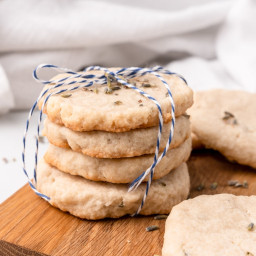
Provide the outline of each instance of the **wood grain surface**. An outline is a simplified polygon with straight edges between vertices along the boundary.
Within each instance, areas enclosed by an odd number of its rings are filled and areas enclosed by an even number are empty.
[[[50,255],[90,255],[94,256],[133,255],[145,255],[149,256],[160,255],[163,242],[165,220],[154,220],[153,216],[132,218],[126,217],[115,220],[108,219],[99,221],[89,221],[76,218],[53,207],[33,193],[27,184],[6,201],[0,205],[0,248],[0,255],[38,255],[34,251]],[[224,157],[213,151],[204,150],[202,151],[193,152],[188,163],[191,180],[191,198],[201,194],[230,193],[238,195],[251,195],[256,194],[256,170],[228,162]],[[246,180],[249,185],[248,189],[241,187],[237,188],[231,187],[227,184],[229,180],[238,180],[242,182]],[[151,225],[158,225],[160,229],[152,232],[146,232],[145,228]],[[216,189],[211,188],[211,184],[215,182],[218,184]],[[201,191],[197,186],[205,187]]]

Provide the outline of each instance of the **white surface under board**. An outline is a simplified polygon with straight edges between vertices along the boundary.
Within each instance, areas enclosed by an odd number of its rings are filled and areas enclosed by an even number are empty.
[[[22,159],[21,155],[22,151],[22,140],[28,114],[28,111],[22,111],[18,112],[12,112],[5,115],[0,116],[0,204],[15,192],[27,182],[26,176],[23,172],[22,167]],[[27,152],[26,156],[27,162],[27,170],[32,178],[33,174],[34,162],[34,147],[35,141],[34,136],[36,133],[36,124],[38,116],[38,112],[36,112],[30,127],[27,146]],[[41,156],[45,150],[48,143],[40,143],[40,147],[39,150]]]

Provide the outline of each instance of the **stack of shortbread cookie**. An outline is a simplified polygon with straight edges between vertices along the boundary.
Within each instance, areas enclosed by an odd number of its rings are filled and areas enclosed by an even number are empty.
[[[128,193],[128,185],[153,163],[158,131],[158,110],[156,105],[150,100],[133,90],[112,81],[111,84],[105,85],[95,84],[90,87],[51,96],[43,110],[47,115],[44,125],[44,135],[48,138],[50,145],[44,157],[39,163],[37,170],[37,189],[42,193],[50,197],[51,204],[78,217],[89,219],[99,219],[108,217],[115,218],[125,215],[135,213],[141,203],[146,187],[145,183],[141,184],[136,190]],[[190,183],[188,171],[185,163],[189,157],[191,150],[190,123],[189,119],[185,112],[193,104],[193,96],[191,90],[182,79],[174,75],[162,75],[169,85],[173,95],[176,120],[173,139],[167,154],[156,167],[154,177],[145,203],[140,213],[144,215],[169,213],[172,207],[188,197]],[[155,98],[161,104],[164,122],[160,151],[163,151],[168,140],[171,123],[171,106],[166,89],[160,80],[153,75],[148,74],[141,77],[130,79],[128,83],[133,83],[139,88]],[[67,76],[66,73],[53,78],[57,80]],[[105,75],[100,71],[91,71],[89,73]],[[76,78],[77,85],[81,79]],[[43,101],[38,105],[41,109]]]

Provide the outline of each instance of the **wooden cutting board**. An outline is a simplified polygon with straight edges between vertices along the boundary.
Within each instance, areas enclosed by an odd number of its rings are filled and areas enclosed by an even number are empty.
[[[165,220],[154,220],[153,216],[132,218],[126,217],[116,220],[107,219],[100,221],[89,221],[76,218],[53,207],[33,193],[29,186],[26,185],[0,205],[0,255],[42,255],[41,253],[48,255],[78,255],[106,256],[121,255],[153,255],[161,255],[161,251],[163,240]],[[230,193],[238,195],[251,195],[256,194],[256,170],[228,162],[217,152],[206,150],[201,151],[193,152],[188,163],[191,180],[191,190],[190,197],[192,198],[201,194]],[[238,180],[242,182],[246,180],[249,184],[249,188],[235,188],[227,185],[228,180]],[[161,229],[151,232],[146,232],[145,228],[151,225],[158,225]],[[210,187],[216,181],[218,185],[216,189],[211,189]],[[199,191],[198,185],[204,185],[204,189]]]

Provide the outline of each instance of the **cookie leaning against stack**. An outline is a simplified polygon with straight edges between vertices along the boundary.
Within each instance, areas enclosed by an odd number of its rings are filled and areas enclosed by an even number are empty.
[[[136,212],[144,195],[145,184],[141,184],[137,190],[127,193],[128,185],[152,164],[155,150],[158,130],[158,109],[153,102],[135,91],[112,81],[111,85],[105,85],[95,84],[88,88],[82,88],[74,91],[51,96],[43,110],[47,115],[44,130],[44,134],[51,143],[44,157],[40,162],[37,169],[37,189],[42,193],[50,197],[51,204],[78,217],[89,219],[99,219],[109,217],[115,218]],[[172,207],[176,204],[187,198],[189,191],[189,177],[187,167],[184,162],[188,159],[191,149],[190,126],[189,120],[185,112],[193,103],[192,92],[182,79],[174,75],[162,75],[171,89],[176,109],[175,113],[176,119],[173,140],[166,155],[156,168],[151,187],[145,204],[140,213],[145,215],[169,213]],[[137,87],[154,97],[161,105],[164,123],[160,151],[163,150],[168,139],[171,119],[171,106],[166,89],[158,78],[150,74],[141,77],[130,79],[129,83],[135,83]],[[102,71],[90,71],[85,74],[93,74],[104,75]],[[52,79],[57,80],[67,76],[67,73]],[[77,78],[75,80],[78,84],[81,79]],[[42,107],[42,100],[38,105]]]
[[[219,89],[214,90],[195,92],[195,102],[193,106],[189,111],[191,118],[191,124],[193,136],[193,147],[197,148],[201,146],[217,150],[230,160],[242,164],[256,168],[256,98],[256,94],[243,91],[234,91]]]

